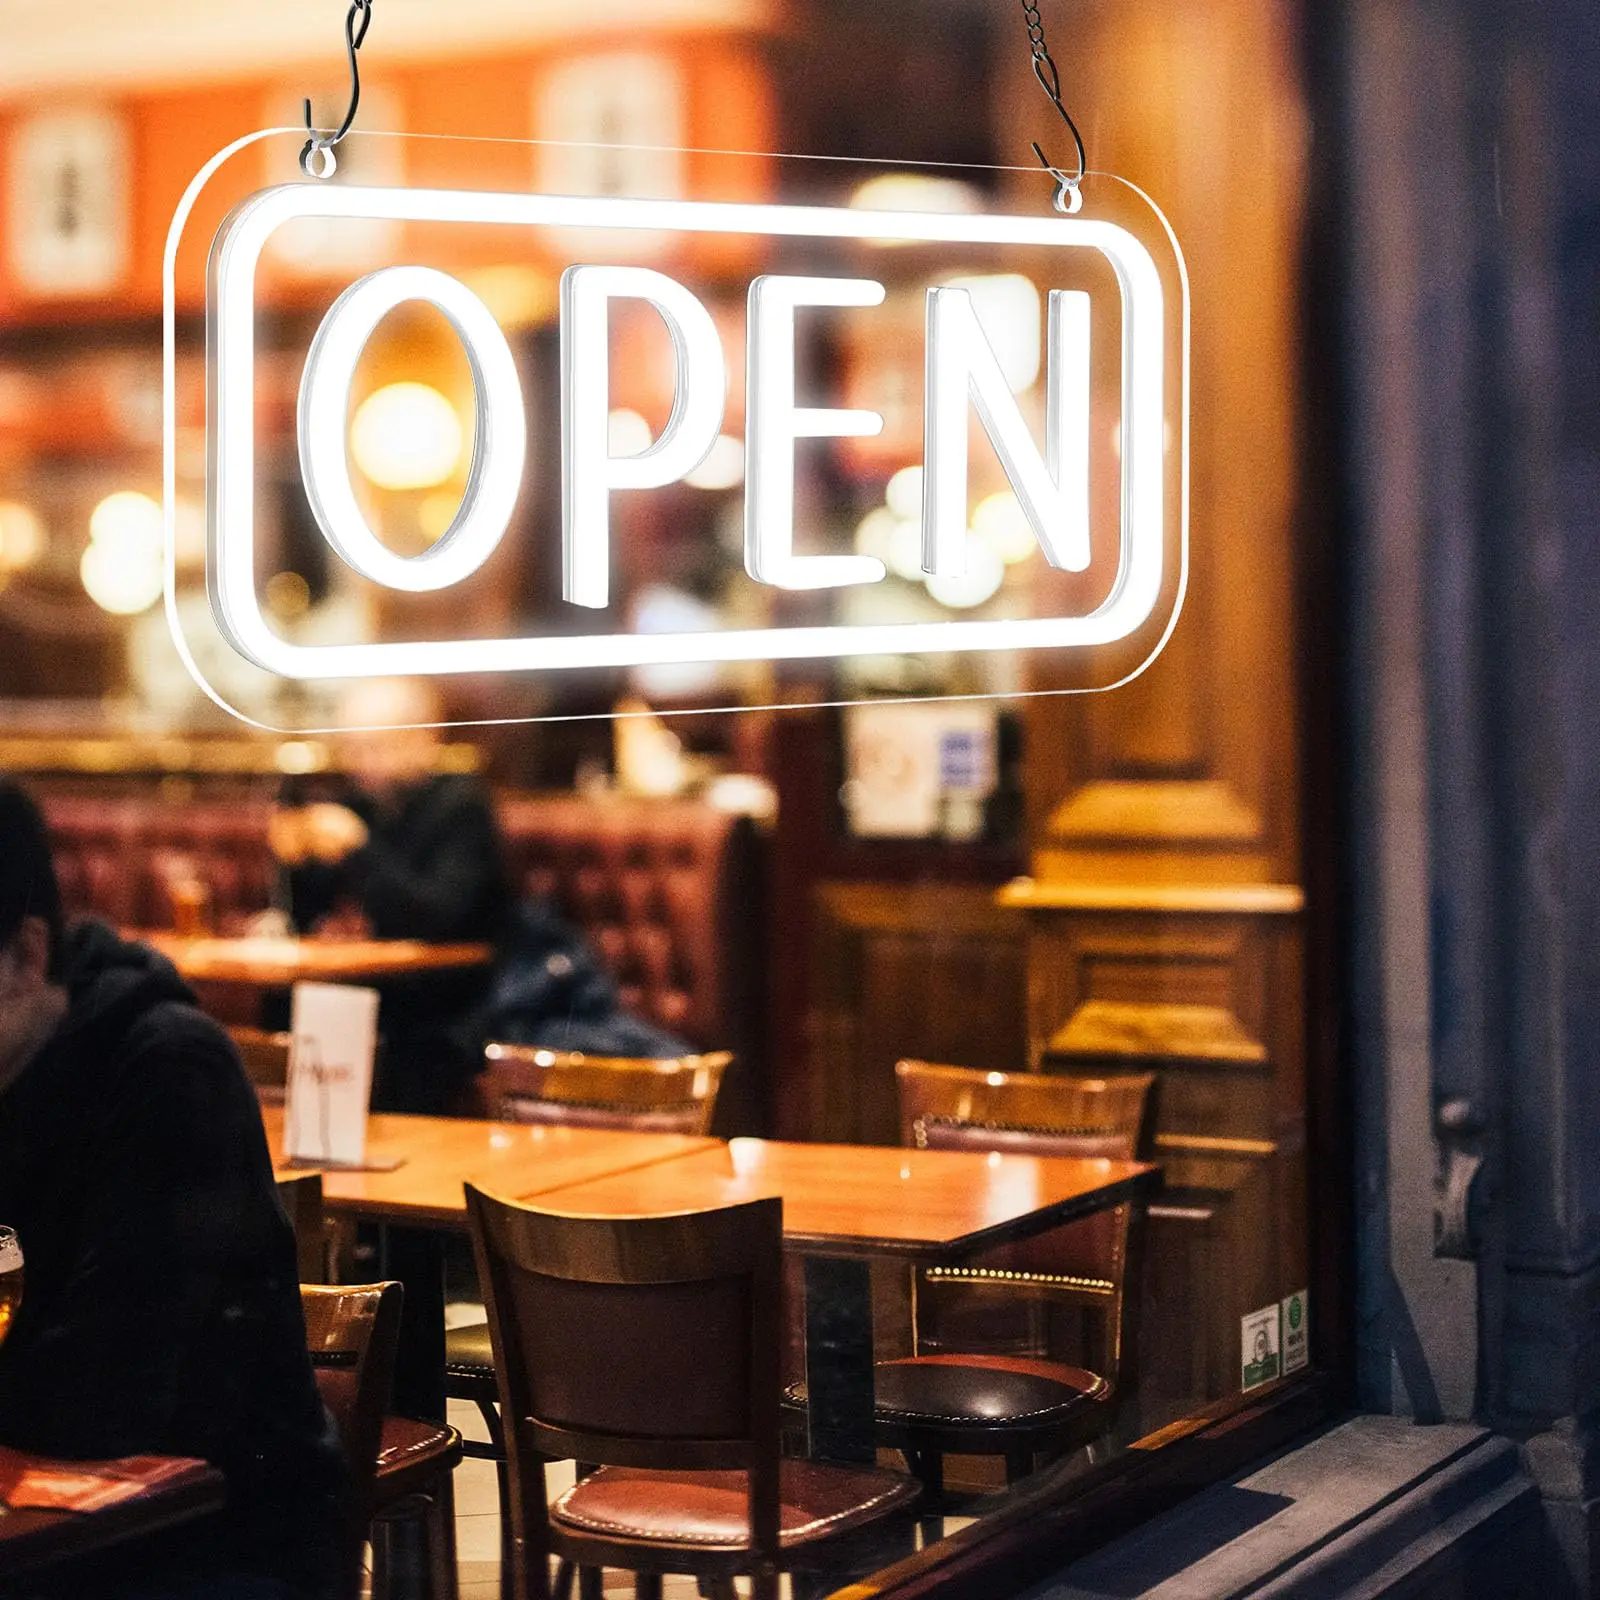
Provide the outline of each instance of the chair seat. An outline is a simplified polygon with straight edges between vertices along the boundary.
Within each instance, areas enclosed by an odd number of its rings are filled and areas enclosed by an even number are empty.
[[[582,1479],[551,1507],[552,1522],[575,1532],[705,1550],[740,1550],[750,1545],[747,1475],[742,1471],[657,1472],[607,1466]],[[916,1481],[902,1474],[878,1469],[841,1467],[788,1459],[781,1463],[780,1544],[785,1550],[846,1532],[911,1503],[921,1491]]]
[[[390,1416],[383,1421],[375,1488],[375,1509],[379,1511],[398,1501],[428,1490],[441,1473],[452,1471],[462,1458],[462,1439],[456,1429],[443,1424]]]
[[[1111,1384],[1091,1371],[1041,1359],[987,1355],[937,1354],[880,1362],[874,1368],[875,1416],[881,1429],[971,1430],[975,1441],[1009,1431],[1047,1432],[1073,1424],[1102,1407],[1111,1397]],[[786,1400],[803,1407],[807,1388],[802,1382],[786,1390]]]
[[[485,1382],[491,1391],[490,1398],[494,1398],[495,1369],[488,1325],[483,1321],[449,1329],[446,1334],[446,1376],[449,1393],[454,1397],[474,1398],[459,1386]]]

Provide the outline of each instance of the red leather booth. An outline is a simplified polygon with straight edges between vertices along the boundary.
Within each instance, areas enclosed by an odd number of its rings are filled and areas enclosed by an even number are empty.
[[[731,1049],[738,1059],[723,1089],[717,1132],[765,1132],[767,1103],[760,986],[765,945],[762,841],[751,821],[696,801],[538,794],[503,798],[499,812],[512,879],[521,895],[550,898],[586,934],[617,979],[625,1006],[706,1050]],[[163,803],[158,797],[102,797],[41,795],[55,845],[58,871],[69,913],[93,912],[122,927],[171,928],[174,918],[170,884],[196,877],[209,888],[212,925],[219,934],[235,932],[270,903],[275,870],[265,840],[270,806],[256,798]]]

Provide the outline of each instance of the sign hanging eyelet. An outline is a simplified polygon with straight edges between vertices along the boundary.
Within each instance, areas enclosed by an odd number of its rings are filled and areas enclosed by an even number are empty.
[[[1056,210],[1065,214],[1076,214],[1082,206],[1081,184],[1086,174],[1086,150],[1080,131],[1062,101],[1059,72],[1046,44],[1042,20],[1036,0],[1021,0],[1028,35],[1034,73],[1040,85],[1071,133],[1076,153],[1076,173],[1065,173],[1048,159],[1038,142],[1033,142],[1032,148],[1041,165],[1056,183],[1052,202]]]
[[[321,179],[332,178],[338,164],[334,149],[348,134],[356,117],[360,99],[360,84],[358,54],[371,21],[373,0],[351,0],[345,23],[345,37],[351,84],[350,100],[342,122],[333,133],[321,133],[313,125],[311,99],[304,99],[304,119],[308,138],[300,153],[299,164],[308,178]]]

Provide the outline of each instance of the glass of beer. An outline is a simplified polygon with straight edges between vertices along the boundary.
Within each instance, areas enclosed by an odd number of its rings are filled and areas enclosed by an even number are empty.
[[[8,1227],[0,1227],[0,1344],[4,1343],[17,1308],[22,1300],[24,1283],[23,1256],[15,1231]]]

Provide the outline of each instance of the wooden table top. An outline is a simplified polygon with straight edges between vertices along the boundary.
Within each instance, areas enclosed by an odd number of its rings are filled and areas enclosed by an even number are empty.
[[[180,936],[169,931],[133,931],[126,935],[152,946],[170,959],[185,979],[196,982],[239,983],[276,987],[300,981],[354,982],[484,966],[493,960],[492,946],[481,944],[431,944],[419,941]]]
[[[714,1146],[711,1139],[678,1134],[642,1133],[374,1113],[368,1122],[368,1159],[404,1158],[392,1172],[322,1169],[324,1201],[330,1211],[377,1220],[466,1228],[464,1181],[516,1199],[529,1199],[557,1188],[683,1156]],[[274,1159],[282,1165],[284,1107],[263,1104],[262,1113]]]
[[[0,1578],[7,1580],[96,1556],[111,1548],[141,1539],[221,1510],[226,1500],[226,1484],[221,1472],[205,1462],[190,1462],[176,1475],[114,1505],[89,1512],[0,1506]],[[9,1450],[4,1452],[9,1468],[25,1467],[32,1462],[44,1467],[58,1466],[71,1470],[72,1463],[52,1463]]]
[[[540,1203],[565,1213],[608,1216],[667,1214],[778,1196],[784,1201],[784,1236],[795,1244],[827,1246],[827,1253],[939,1258],[1025,1237],[1153,1190],[1160,1182],[1158,1166],[1130,1161],[777,1142],[736,1138],[678,1158],[570,1184],[540,1196]]]

